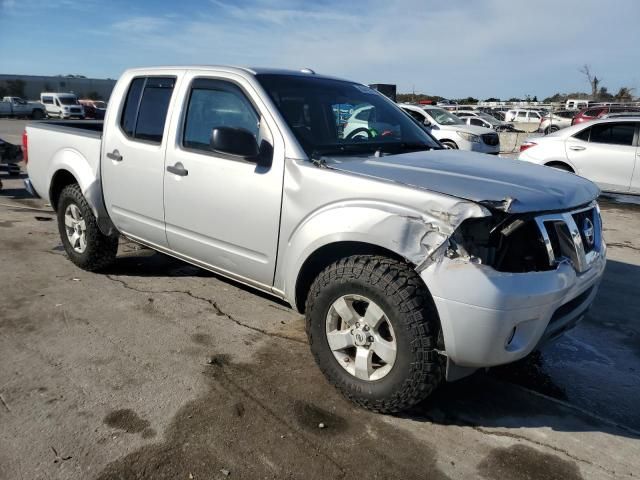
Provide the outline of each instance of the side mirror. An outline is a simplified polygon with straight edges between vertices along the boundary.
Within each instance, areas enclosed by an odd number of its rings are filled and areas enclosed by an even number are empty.
[[[427,119],[425,118],[423,121],[423,125],[427,127],[431,127],[432,126],[431,122]]]
[[[220,152],[243,157],[247,160],[254,160],[259,154],[259,150],[257,142],[253,134],[246,129],[227,127],[217,127],[212,130],[210,145],[212,150]]]

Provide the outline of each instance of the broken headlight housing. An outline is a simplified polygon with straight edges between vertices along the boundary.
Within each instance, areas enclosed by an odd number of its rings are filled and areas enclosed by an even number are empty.
[[[466,219],[451,237],[447,255],[452,258],[459,257],[464,257],[475,263],[485,264],[498,271],[517,273],[551,270],[556,267],[550,265],[548,256],[542,236],[534,218],[526,215],[502,215],[495,214],[489,217]]]

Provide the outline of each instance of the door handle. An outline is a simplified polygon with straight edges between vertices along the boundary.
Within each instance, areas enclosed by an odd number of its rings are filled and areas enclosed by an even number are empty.
[[[121,162],[123,159],[118,150],[117,149],[112,152],[106,154],[107,158],[117,162]]]
[[[179,176],[187,176],[188,174],[188,170],[184,168],[183,164],[181,162],[177,162],[174,166],[167,166],[166,169],[168,172]]]
[[[571,150],[578,151],[582,151],[586,149],[586,147],[580,146],[571,146],[569,147]]]

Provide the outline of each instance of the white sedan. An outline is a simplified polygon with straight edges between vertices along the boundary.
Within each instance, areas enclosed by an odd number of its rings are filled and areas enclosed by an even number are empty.
[[[519,159],[575,173],[596,183],[604,191],[640,194],[640,117],[633,118],[618,118],[594,121],[573,126],[543,137],[532,138],[521,146]]]

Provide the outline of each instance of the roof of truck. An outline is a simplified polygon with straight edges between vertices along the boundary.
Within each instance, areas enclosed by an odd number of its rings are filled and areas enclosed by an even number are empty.
[[[202,70],[223,71],[231,73],[236,73],[240,75],[246,75],[273,74],[299,76],[311,76],[320,78],[349,81],[344,79],[327,75],[319,74],[309,68],[303,68],[297,70],[257,67],[249,67],[222,65],[173,65],[169,66],[139,67],[127,69],[127,72],[147,72],[159,70]]]

